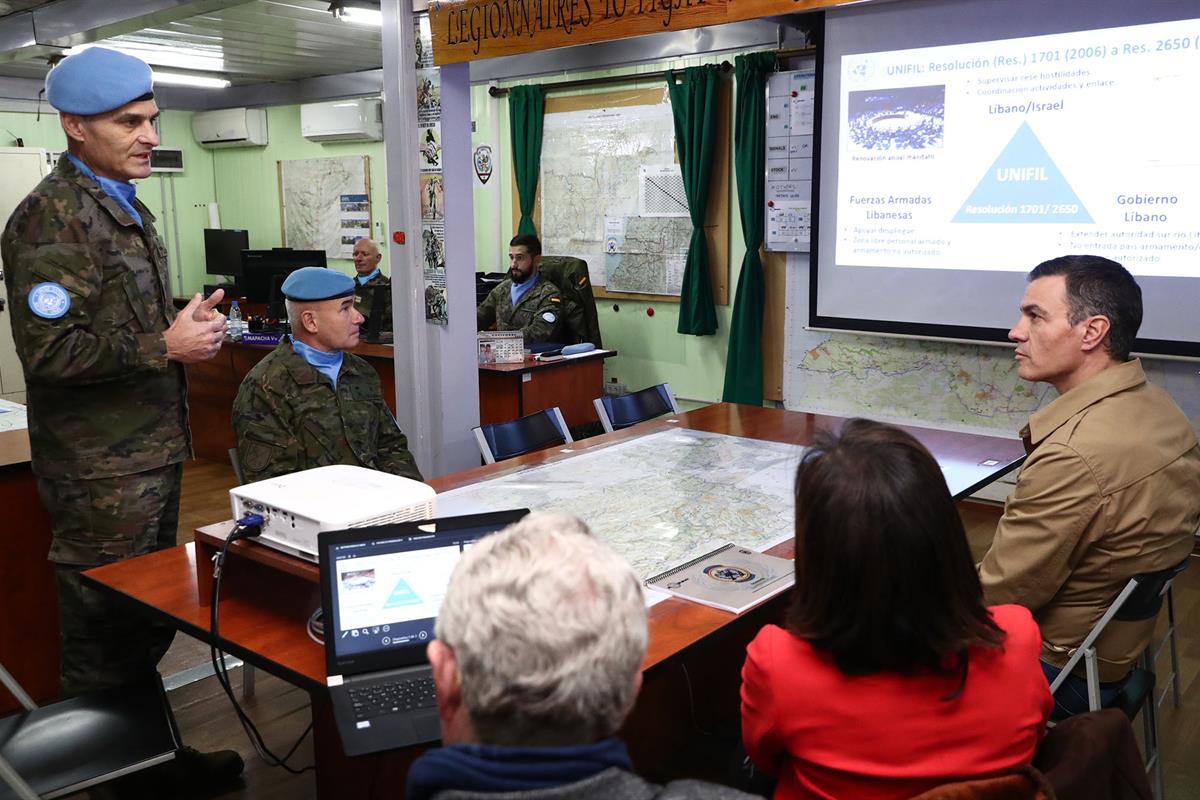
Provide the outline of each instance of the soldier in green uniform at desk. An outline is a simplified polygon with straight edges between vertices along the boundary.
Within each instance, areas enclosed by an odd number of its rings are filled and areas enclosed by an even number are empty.
[[[390,293],[375,292],[373,286],[390,286],[390,279],[382,273],[380,266],[382,255],[377,244],[369,238],[360,238],[355,243],[352,254],[356,272],[354,306],[363,317],[369,319],[377,312],[383,315],[378,330],[382,332],[391,332],[393,328],[391,301]],[[382,308],[373,308],[377,299]]]
[[[539,271],[542,248],[538,238],[531,234],[519,234],[511,240],[509,249],[510,265],[509,276],[491,291],[477,309],[477,330],[485,330],[493,327],[497,330],[522,330],[525,345],[546,342],[565,342],[568,328],[565,314],[583,314],[578,307],[565,308],[559,289],[551,282],[542,278]]]
[[[402,434],[385,402],[377,373],[365,360],[345,351],[357,345],[362,317],[353,306],[356,281],[345,275],[322,267],[306,267],[289,274],[282,287],[293,332],[247,374],[235,399],[232,416],[241,467],[247,483],[301,470],[336,464],[356,465],[423,480]]]

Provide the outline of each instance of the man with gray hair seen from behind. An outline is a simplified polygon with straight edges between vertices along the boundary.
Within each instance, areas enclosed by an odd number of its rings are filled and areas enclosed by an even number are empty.
[[[636,700],[647,641],[647,618],[640,582],[623,558],[592,536],[582,521],[568,515],[534,514],[503,531],[480,540],[465,553],[452,576],[428,651],[436,687],[444,747],[428,752],[412,763],[405,796],[411,800],[481,800],[501,794],[508,800],[603,798],[632,800],[706,798],[737,800],[751,796],[722,786],[689,780],[658,786],[635,775],[625,745],[614,736]]]

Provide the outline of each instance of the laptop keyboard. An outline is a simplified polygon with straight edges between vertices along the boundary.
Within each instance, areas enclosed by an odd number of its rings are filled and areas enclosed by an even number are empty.
[[[393,713],[397,713],[436,706],[436,696],[434,682],[430,676],[410,678],[394,682],[349,688],[348,694],[356,720],[363,720]]]

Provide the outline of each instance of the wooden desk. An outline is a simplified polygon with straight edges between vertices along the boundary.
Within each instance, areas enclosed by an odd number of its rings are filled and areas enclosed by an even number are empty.
[[[271,551],[255,542],[234,543],[222,586],[220,644],[224,649],[311,692],[318,791],[322,797],[368,796],[373,785],[379,796],[396,797],[409,763],[424,748],[413,748],[351,759],[343,755],[324,686],[324,651],[305,637],[303,624],[319,602],[316,566]],[[655,605],[649,613],[650,637],[644,664],[644,687],[623,732],[638,771],[660,781],[685,774],[679,763],[695,764],[683,754],[700,736],[696,726],[707,727],[714,720],[737,721],[739,674],[745,646],[763,624],[777,619],[785,601],[782,596],[739,616],[673,598]],[[210,640],[206,585],[211,582],[211,552],[229,522],[198,530],[196,542],[85,572],[86,582],[130,599],[199,639]],[[661,419],[578,443],[573,449],[579,451],[679,426],[750,438],[804,444],[819,430],[841,426],[843,419],[737,405],[722,404],[679,415],[677,424]],[[1025,456],[1019,441],[909,427],[937,457],[954,484],[956,497],[1016,467]],[[468,470],[429,482],[440,492],[535,465],[570,458],[575,454],[543,451],[501,463]],[[790,558],[794,547],[788,541],[770,552]]]
[[[0,506],[4,511],[4,523],[0,530],[0,661],[36,701],[51,700],[57,695],[59,650],[56,588],[53,566],[47,559],[51,541],[50,519],[38,496],[36,478],[31,469],[28,430],[0,431]],[[20,704],[0,686],[0,716],[18,708]]]
[[[226,341],[217,355],[210,361],[187,365],[189,420],[193,438],[193,448],[198,458],[227,462],[229,449],[236,446],[231,417],[234,399],[245,375],[272,350],[273,346],[245,344]],[[391,345],[361,343],[350,351],[366,360],[379,374],[385,400],[394,415],[396,406],[393,351]]]
[[[483,365],[479,367],[480,425],[509,421],[548,408],[559,406],[569,428],[599,420],[591,402],[603,393],[603,360],[618,354],[612,350],[599,350],[585,355],[554,361]]]

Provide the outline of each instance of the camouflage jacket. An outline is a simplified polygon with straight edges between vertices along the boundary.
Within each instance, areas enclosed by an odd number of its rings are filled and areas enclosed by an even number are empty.
[[[375,294],[370,288],[377,286],[390,286],[390,279],[381,273],[362,285],[355,278],[355,307],[364,317],[369,319],[372,315],[372,304]],[[383,332],[389,332],[393,331],[391,298],[389,293],[383,301],[382,318],[378,331]]]
[[[27,382],[29,432],[34,472],[48,478],[100,478],[132,474],[182,461],[191,455],[183,365],[168,361],[163,332],[174,318],[166,252],[155,230],[153,214],[135,199],[144,228],[64,155],[55,168],[15,209],[0,240],[14,340]],[[39,296],[63,294],[69,304],[58,317],[34,314],[29,293],[43,283]]]
[[[495,330],[521,330],[526,344],[546,342],[565,342],[568,328],[563,314],[580,313],[576,307],[573,312],[565,309],[559,290],[554,284],[539,275],[536,284],[525,293],[516,306],[512,305],[511,294],[512,278],[507,278],[493,289],[477,309],[477,330],[485,330],[495,324]]]
[[[234,403],[232,418],[244,480],[252,482],[306,469],[335,464],[357,465],[420,480],[421,475],[407,447],[407,441],[386,405],[377,373],[365,360],[345,352],[336,392],[328,380],[293,350],[291,340],[285,337],[272,352],[251,369],[241,384]]]

